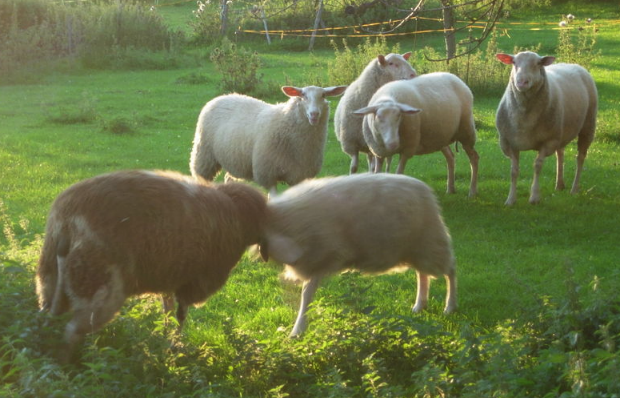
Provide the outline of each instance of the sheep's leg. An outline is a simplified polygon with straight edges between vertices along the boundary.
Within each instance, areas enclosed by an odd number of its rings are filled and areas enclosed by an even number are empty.
[[[519,151],[514,150],[510,150],[509,155],[511,162],[511,184],[509,194],[507,199],[505,205],[509,206],[512,205],[516,202],[517,190],[517,181],[519,174],[519,155],[520,155]]]
[[[358,169],[359,157],[359,153],[355,153],[354,155],[351,155],[350,174],[354,174],[356,173]]]
[[[290,334],[290,337],[295,337],[300,335],[306,330],[307,326],[307,318],[306,313],[320,282],[320,278],[316,277],[304,282],[302,292],[300,307],[298,315],[293,328]]]
[[[387,157],[386,162],[385,172],[388,173],[390,172],[392,160],[392,156],[388,156],[390,157]]]
[[[579,183],[582,170],[589,146],[592,140],[587,138],[582,140],[582,136],[580,135],[578,143],[577,167],[571,190],[571,194],[576,194],[579,190]]]
[[[582,170],[587,154],[588,149],[592,142],[594,137],[595,126],[595,122],[596,116],[593,117],[589,117],[579,135],[577,146],[578,146],[577,163],[577,167],[571,190],[571,194],[576,194],[579,190],[579,183]]]
[[[448,314],[454,312],[457,307],[457,291],[456,274],[456,270],[454,267],[450,272],[445,275],[447,287],[446,305],[445,306],[444,313]]]
[[[555,190],[565,190],[564,175],[564,148],[561,148],[556,151],[556,183]]]
[[[415,304],[411,311],[418,313],[423,310],[427,307],[429,292],[430,279],[429,275],[416,271],[417,277],[417,295]]]
[[[374,161],[374,173],[378,173],[382,172],[382,170],[384,158],[375,156]]]
[[[470,198],[476,196],[477,192],[478,171],[479,161],[479,155],[475,149],[471,146],[462,145],[469,159],[470,163],[471,173],[471,177],[469,195]]]
[[[554,151],[549,149],[553,145],[548,145],[540,148],[537,156],[534,162],[534,176],[532,184],[529,202],[532,204],[536,204],[540,202],[540,195],[539,178],[541,173],[545,158],[550,155]]]
[[[188,305],[179,301],[176,314],[176,318],[179,324],[178,330],[181,331],[182,329],[187,316],[188,310]]]
[[[397,168],[395,172],[397,174],[404,174],[404,173],[407,161],[410,159],[402,154],[400,154],[399,157],[399,162]],[[391,157],[390,157],[387,159],[391,161]]]
[[[446,159],[447,165],[448,174],[447,187],[447,194],[453,194],[456,192],[455,185],[455,158],[450,146],[446,146],[441,149],[441,151]]]
[[[376,157],[373,154],[369,152],[367,153],[368,171],[369,172],[374,172],[375,168]]]
[[[167,314],[173,311],[174,309],[175,300],[173,295],[168,293],[165,293],[161,295],[161,299],[163,310],[164,313]]]
[[[277,196],[277,185],[275,185],[269,188],[268,196],[268,199]]]

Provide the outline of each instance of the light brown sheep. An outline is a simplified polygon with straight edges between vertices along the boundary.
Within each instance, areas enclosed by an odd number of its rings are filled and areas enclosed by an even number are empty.
[[[335,134],[341,145],[343,151],[351,157],[350,174],[356,173],[358,169],[359,157],[359,151],[368,154],[368,166],[370,171],[375,160],[365,140],[362,130],[362,119],[356,116],[352,112],[367,105],[373,94],[383,85],[391,81],[405,79],[410,79],[416,77],[417,73],[408,61],[412,52],[401,54],[391,53],[385,56],[379,55],[371,60],[356,80],[349,85],[339,102],[334,115]]]
[[[291,277],[304,281],[299,312],[291,336],[302,334],[307,325],[306,312],[321,279],[329,275],[349,269],[372,273],[380,273],[398,269],[414,268],[417,274],[418,290],[413,312],[418,312],[426,308],[429,294],[430,277],[445,276],[448,290],[446,298],[445,313],[456,310],[456,267],[449,234],[440,214],[440,210],[432,190],[424,183],[414,178],[402,175],[365,173],[346,176],[308,180],[293,187],[269,201],[260,251],[265,259],[271,258],[286,265],[286,270]]]
[[[501,62],[512,66],[511,76],[498,108],[496,116],[496,125],[500,138],[500,146],[503,152],[511,160],[511,186],[505,205],[513,205],[516,201],[520,151],[531,150],[538,151],[534,166],[534,176],[530,192],[529,202],[536,205],[540,200],[539,178],[544,159],[555,152],[557,160],[556,190],[562,190],[565,186],[563,174],[564,156],[564,147],[578,136],[577,168],[570,194],[578,193],[580,177],[587,152],[594,138],[598,104],[598,96],[595,82],[587,70],[577,64],[552,64],[556,57],[542,56],[526,50],[515,55],[503,54],[496,55]]]
[[[475,149],[476,135],[473,113],[473,95],[465,83],[452,73],[437,72],[419,76],[414,79],[396,81],[385,84],[373,96],[366,107],[353,112],[364,117],[363,131],[365,139],[374,155],[380,158],[374,171],[381,171],[381,160],[396,154],[400,155],[397,173],[404,173],[406,164],[411,157],[441,151],[446,159],[448,168],[447,193],[455,193],[455,159],[449,145],[454,142],[460,142],[470,160],[471,174],[469,197],[477,195],[477,180],[479,156]]]
[[[300,88],[285,86],[281,89],[290,99],[286,102],[273,105],[255,98],[239,94],[230,94],[217,97],[208,102],[201,111],[198,119],[190,161],[191,174],[211,181],[222,168],[232,177],[255,182],[268,190],[271,195],[277,194],[276,188],[278,181],[293,185],[307,178],[312,178],[320,172],[322,166],[328,127],[329,113],[329,104],[325,97],[341,95],[347,86],[322,87],[310,86]]]
[[[201,303],[223,286],[232,270],[248,246],[258,242],[260,227],[266,208],[266,198],[258,190],[240,183],[215,185],[173,172],[121,171],[91,178],[75,184],[60,194],[53,204],[47,222],[45,240],[36,277],[40,308],[56,316],[70,310],[74,315],[66,327],[65,336],[68,347],[64,355],[68,359],[85,334],[96,331],[110,321],[128,297],[145,293],[162,293],[166,296],[174,295],[178,303],[177,318],[182,327],[189,306]]]

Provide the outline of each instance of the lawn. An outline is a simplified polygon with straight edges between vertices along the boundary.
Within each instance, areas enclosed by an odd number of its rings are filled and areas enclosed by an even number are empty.
[[[454,243],[459,281],[459,312],[448,317],[441,313],[446,290],[443,279],[432,283],[430,310],[416,316],[410,312],[415,296],[415,274],[411,272],[373,277],[350,273],[327,279],[318,291],[307,335],[299,339],[288,339],[299,301],[300,286],[279,280],[280,266],[245,255],[225,287],[199,308],[191,309],[183,333],[178,336],[164,320],[156,297],[129,299],[122,311],[105,329],[87,339],[80,364],[60,366],[51,354],[61,338],[66,319],[49,320],[38,312],[33,280],[47,214],[54,198],[71,184],[91,176],[120,169],[172,169],[186,174],[197,115],[205,103],[219,94],[218,78],[211,62],[165,70],[85,70],[80,68],[49,72],[32,84],[0,85],[0,331],[0,397],[134,397],[286,397],[483,397],[613,397],[620,389],[613,376],[620,372],[620,315],[618,258],[620,193],[620,83],[619,8],[608,3],[598,8],[571,2],[576,15],[593,15],[600,27],[596,46],[601,52],[590,67],[599,91],[598,132],[585,164],[579,195],[554,191],[555,158],[547,158],[541,179],[542,202],[534,206],[527,202],[535,152],[522,153],[517,205],[503,206],[508,193],[510,165],[499,148],[493,117],[502,92],[476,93],[475,108],[480,163],[478,197],[468,200],[469,166],[464,150],[457,153],[456,195],[445,194],[446,164],[440,153],[412,158],[405,173],[425,181],[435,190]],[[270,103],[287,99],[276,88],[288,82],[302,87],[310,77],[327,80],[327,67],[334,51],[323,49],[314,53],[273,50],[264,44],[258,45],[264,82],[275,87]],[[557,45],[558,31],[550,27],[541,31],[511,27],[499,39],[499,48],[504,52],[541,43],[542,52],[549,55]],[[320,176],[347,174],[350,158],[340,150],[331,122],[324,164]],[[564,11],[555,6],[545,14],[526,13],[512,16],[511,22],[556,22]],[[167,14],[172,26],[181,27],[187,6],[160,6],[160,12]],[[574,175],[576,146],[573,142],[566,148],[566,180],[569,185]],[[431,38],[416,43],[420,47],[441,42]],[[205,76],[200,84],[192,84],[189,76]],[[410,42],[400,42],[400,50],[409,51]],[[332,115],[338,99],[331,100]]]

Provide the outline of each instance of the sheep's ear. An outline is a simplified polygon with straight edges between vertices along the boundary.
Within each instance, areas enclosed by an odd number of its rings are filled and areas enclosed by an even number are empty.
[[[386,66],[387,64],[387,62],[384,55],[378,55],[377,59],[380,65],[382,66]]]
[[[408,52],[403,54],[402,55],[405,60],[408,60],[412,54],[412,52]]]
[[[402,113],[411,115],[414,114],[415,114],[421,111],[421,109],[412,107],[408,105],[400,103],[397,104]]]
[[[375,106],[370,106],[363,108],[353,111],[352,114],[362,116],[373,113],[376,113],[377,109],[377,107]]]
[[[348,86],[335,86],[331,87],[328,87],[324,89],[325,96],[337,96],[342,94],[346,90]]]
[[[282,86],[281,89],[285,95],[289,96],[290,97],[297,97],[302,96],[302,89],[300,88],[289,86]]]
[[[286,264],[293,264],[302,256],[303,252],[302,248],[292,239],[286,236],[279,234],[269,234],[267,237],[268,246],[267,247],[268,251],[267,258],[272,257],[277,261]]]
[[[503,63],[508,65],[512,65],[514,62],[514,56],[507,54],[502,53],[498,53],[497,55],[496,53],[496,58]]]
[[[548,66],[550,65],[555,61],[555,57],[553,56],[543,56],[545,57],[541,57],[540,64],[543,66]]]

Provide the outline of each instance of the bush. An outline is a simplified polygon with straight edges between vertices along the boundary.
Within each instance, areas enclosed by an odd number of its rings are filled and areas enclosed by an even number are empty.
[[[400,52],[399,44],[394,45],[390,51],[385,37],[377,37],[374,42],[368,38],[361,44],[356,47],[355,51],[350,48],[344,38],[342,43],[343,49],[339,50],[338,46],[333,40],[331,43],[335,52],[335,56],[334,60],[328,62],[328,81],[330,85],[347,85],[357,79],[361,73],[371,60],[381,54],[385,55],[391,52],[396,53]]]
[[[79,57],[87,67],[103,68],[112,67],[126,67],[133,64],[140,68],[153,64],[154,59],[158,68],[176,66],[169,59],[164,62],[160,59],[149,55],[155,52],[174,52],[182,42],[183,36],[179,33],[171,32],[156,11],[141,5],[121,2],[116,4],[81,2],[75,5],[58,4],[44,0],[6,0],[0,3],[0,75],[7,80],[13,75],[32,67],[44,68],[48,64],[67,57]],[[131,58],[131,62],[121,62],[122,58]]]
[[[258,70],[261,66],[261,62],[258,53],[238,46],[224,37],[220,46],[213,49],[210,55],[210,60],[215,63],[216,70],[222,74],[221,88],[225,91],[230,92],[235,92],[248,94],[256,90],[262,79],[262,75],[258,76]]]

